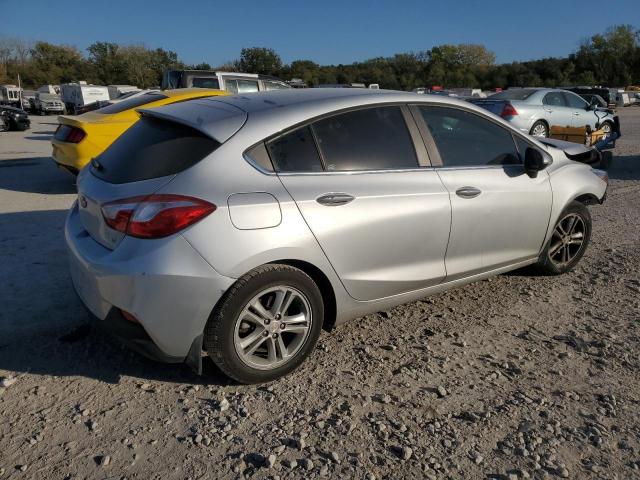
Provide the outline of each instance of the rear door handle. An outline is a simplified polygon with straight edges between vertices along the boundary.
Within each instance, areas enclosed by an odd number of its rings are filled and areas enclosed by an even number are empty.
[[[328,193],[323,195],[322,195],[315,200],[320,204],[326,206],[338,206],[348,204],[356,198],[354,196],[344,193]]]
[[[476,197],[481,194],[481,190],[477,188],[468,186],[466,186],[458,189],[456,192],[457,195],[463,198],[472,198]]]

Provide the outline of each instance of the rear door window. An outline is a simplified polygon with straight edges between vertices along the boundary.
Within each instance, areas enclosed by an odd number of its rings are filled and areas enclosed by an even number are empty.
[[[418,168],[418,162],[414,146],[400,107],[394,106],[361,109],[341,114],[316,121],[311,125],[327,171],[349,171]]]
[[[192,87],[197,88],[219,89],[219,80],[214,77],[194,77],[192,80]]]
[[[143,116],[139,121],[127,130],[104,152],[91,162],[91,171],[93,175],[110,183],[127,183],[176,174],[194,165],[214,151],[220,144],[215,140],[194,129],[178,123]]]
[[[566,106],[563,94],[560,92],[551,92],[546,94],[543,100],[543,102],[545,105],[561,107],[566,107]]]
[[[459,109],[443,107],[430,107],[420,107],[421,113],[437,147],[444,167],[469,167],[493,165],[512,165],[521,163],[511,132],[497,124],[476,114]]]

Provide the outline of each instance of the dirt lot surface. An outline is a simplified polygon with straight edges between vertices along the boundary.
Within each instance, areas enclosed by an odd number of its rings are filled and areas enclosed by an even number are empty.
[[[640,478],[640,108],[633,107],[620,111],[625,136],[616,148],[607,203],[591,208],[594,221],[592,244],[578,268],[572,274],[551,278],[512,273],[359,319],[322,335],[317,351],[295,374],[265,386],[234,386],[208,362],[205,377],[197,377],[185,367],[152,363],[116,345],[93,329],[73,291],[67,271],[62,228],[66,210],[74,199],[73,179],[48,161],[53,117],[35,118],[31,131],[0,134],[0,407],[0,478],[137,478],[141,479],[260,478],[542,478],[617,479]]]

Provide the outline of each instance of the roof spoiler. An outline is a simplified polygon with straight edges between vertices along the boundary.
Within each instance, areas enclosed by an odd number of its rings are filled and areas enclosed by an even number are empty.
[[[241,109],[232,105],[212,99],[197,99],[183,102],[179,102],[161,107],[150,109],[138,109],[137,112],[144,116],[175,122],[195,129],[221,143],[225,142],[241,129],[247,119],[247,113]]]

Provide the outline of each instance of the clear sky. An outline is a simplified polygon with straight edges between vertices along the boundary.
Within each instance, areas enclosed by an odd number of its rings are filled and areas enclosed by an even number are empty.
[[[206,1],[72,0],[0,0],[0,35],[74,45],[84,51],[92,42],[142,43],[151,48],[160,47],[177,52],[180,58],[187,63],[207,62],[215,66],[238,57],[242,47],[264,46],[275,49],[287,63],[296,59],[309,59],[322,64],[345,63],[404,52],[425,50],[442,43],[482,43],[496,53],[498,62],[534,59],[546,56],[564,56],[574,51],[582,40],[615,24],[629,23],[640,29],[640,0],[528,0],[476,1],[362,0],[268,0]]]

